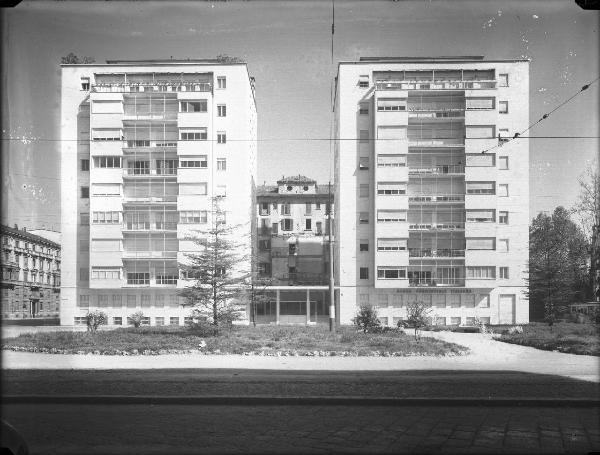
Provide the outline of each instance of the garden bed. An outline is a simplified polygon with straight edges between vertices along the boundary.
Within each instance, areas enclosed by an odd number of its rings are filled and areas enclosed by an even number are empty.
[[[234,326],[231,331],[226,330],[213,337],[203,337],[185,327],[155,327],[123,328],[99,331],[95,333],[67,331],[23,334],[17,337],[2,340],[2,349],[15,351],[63,354],[135,355],[186,354],[210,354],[217,355],[230,354],[251,355],[288,356],[445,356],[462,355],[468,352],[467,347],[430,338],[422,338],[418,343],[410,332],[404,333],[398,329],[381,333],[360,333],[353,327],[341,327],[331,333],[327,327],[262,326],[254,327]]]
[[[495,339],[504,342],[534,347],[539,349],[576,354],[600,356],[600,342],[599,338],[600,332],[598,325],[589,324],[565,323],[555,323],[552,327],[547,324],[539,323],[532,323],[528,325],[522,325],[523,332],[510,334],[503,333]]]

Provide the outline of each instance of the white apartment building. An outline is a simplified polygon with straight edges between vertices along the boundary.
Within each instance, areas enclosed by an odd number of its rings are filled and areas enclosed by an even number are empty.
[[[82,324],[88,311],[100,308],[109,315],[109,324],[126,325],[128,315],[141,310],[146,317],[144,323],[152,325],[182,325],[191,309],[182,306],[176,290],[192,284],[180,274],[178,265],[186,261],[186,253],[199,248],[190,238],[213,223],[213,200],[218,197],[227,223],[241,227],[235,232],[245,251],[250,252],[255,207],[253,203],[256,168],[257,124],[253,82],[245,63],[226,63],[215,60],[153,60],[149,61],[109,61],[105,64],[62,64],[61,120],[62,232],[63,249],[60,318],[64,325]],[[249,264],[240,264],[240,268],[251,268]]]
[[[375,305],[383,323],[393,325],[406,316],[406,304],[417,301],[431,306],[430,315],[435,323],[446,325],[472,325],[477,318],[492,324],[528,322],[529,310],[525,280],[528,260],[529,184],[529,139],[506,141],[529,125],[529,60],[486,60],[482,57],[402,58],[362,58],[358,61],[339,63],[336,83],[335,214],[335,238],[339,241],[335,259],[336,277],[339,288],[339,317],[341,323],[349,323],[360,303]]]

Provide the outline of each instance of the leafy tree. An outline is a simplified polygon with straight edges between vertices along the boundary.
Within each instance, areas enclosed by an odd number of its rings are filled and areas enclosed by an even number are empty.
[[[90,312],[86,315],[87,331],[94,333],[96,332],[100,325],[104,325],[108,323],[108,318],[106,313],[99,310],[94,310],[96,311]]]
[[[78,56],[71,52],[66,56],[61,58],[61,63],[64,64],[90,64],[95,62],[95,59],[93,57],[85,56],[81,58],[78,57]]]
[[[143,312],[141,311],[137,311],[129,316],[130,319],[135,328],[139,328],[140,327],[145,316]]]
[[[218,54],[216,58],[218,62],[223,63],[242,63],[245,61],[244,60],[238,57],[233,56],[229,56],[225,54]]]
[[[246,260],[246,256],[241,253],[242,245],[231,238],[240,227],[226,225],[224,219],[224,213],[219,206],[219,198],[214,198],[211,216],[211,228],[197,231],[198,236],[189,238],[199,246],[199,251],[186,254],[188,261],[179,265],[182,271],[194,280],[193,284],[178,292],[185,300],[185,305],[193,307],[192,312],[192,317],[199,320],[206,321],[214,325],[217,333],[221,325],[231,326],[234,320],[239,319],[244,309],[244,301],[247,296],[247,289],[248,273],[240,269],[240,265]]]
[[[415,334],[414,332],[415,340],[420,341],[421,335],[421,330],[429,324],[429,318],[428,316],[431,310],[428,306],[421,302],[414,302],[407,304],[407,317],[406,322],[408,326],[414,328]]]
[[[578,226],[570,219],[569,214],[563,207],[557,207],[551,216],[541,213],[534,219],[530,227],[529,291],[528,292],[534,318],[543,312],[543,317],[551,326],[559,313],[575,299],[581,297],[580,286],[587,281],[587,241]]]
[[[377,311],[375,308],[369,305],[362,304],[359,308],[356,315],[352,320],[353,324],[363,331],[363,333],[367,333],[370,330],[377,330],[380,326],[380,322],[378,318]]]

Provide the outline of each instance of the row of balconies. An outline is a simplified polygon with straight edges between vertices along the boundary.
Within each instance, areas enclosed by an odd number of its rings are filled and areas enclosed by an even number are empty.
[[[376,82],[376,90],[475,90],[496,89],[496,80],[482,80],[458,81],[454,80],[446,81],[398,81],[388,80],[386,81],[380,81]]]
[[[129,83],[96,83],[91,86],[91,92],[98,92],[129,93],[140,92],[212,92],[212,84],[207,82],[188,82],[186,83],[174,81],[164,81],[162,82],[151,82]]]

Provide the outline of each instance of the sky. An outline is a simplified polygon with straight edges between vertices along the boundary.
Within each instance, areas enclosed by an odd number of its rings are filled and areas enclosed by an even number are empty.
[[[579,91],[581,87],[599,76],[599,11],[584,11],[572,1],[476,1],[351,1],[335,0],[335,25],[333,63],[331,57],[332,2],[326,1],[293,1],[117,2],[25,1],[13,9],[2,11],[2,220],[3,224],[60,230],[60,58],[70,53],[94,57],[99,64],[108,59],[209,58],[221,54],[239,57],[247,61],[250,74],[256,78],[256,98],[258,114],[258,182],[272,183],[283,175],[305,174],[324,184],[333,177],[330,147],[331,107],[331,82],[337,71],[337,62],[357,60],[362,56],[409,56],[482,55],[490,59],[530,58],[530,118],[533,122]],[[530,136],[596,136],[592,138],[539,138],[530,141],[530,214],[552,210],[557,206],[573,207],[578,193],[578,178],[597,161],[599,150],[599,81],[589,88],[530,131]]]

